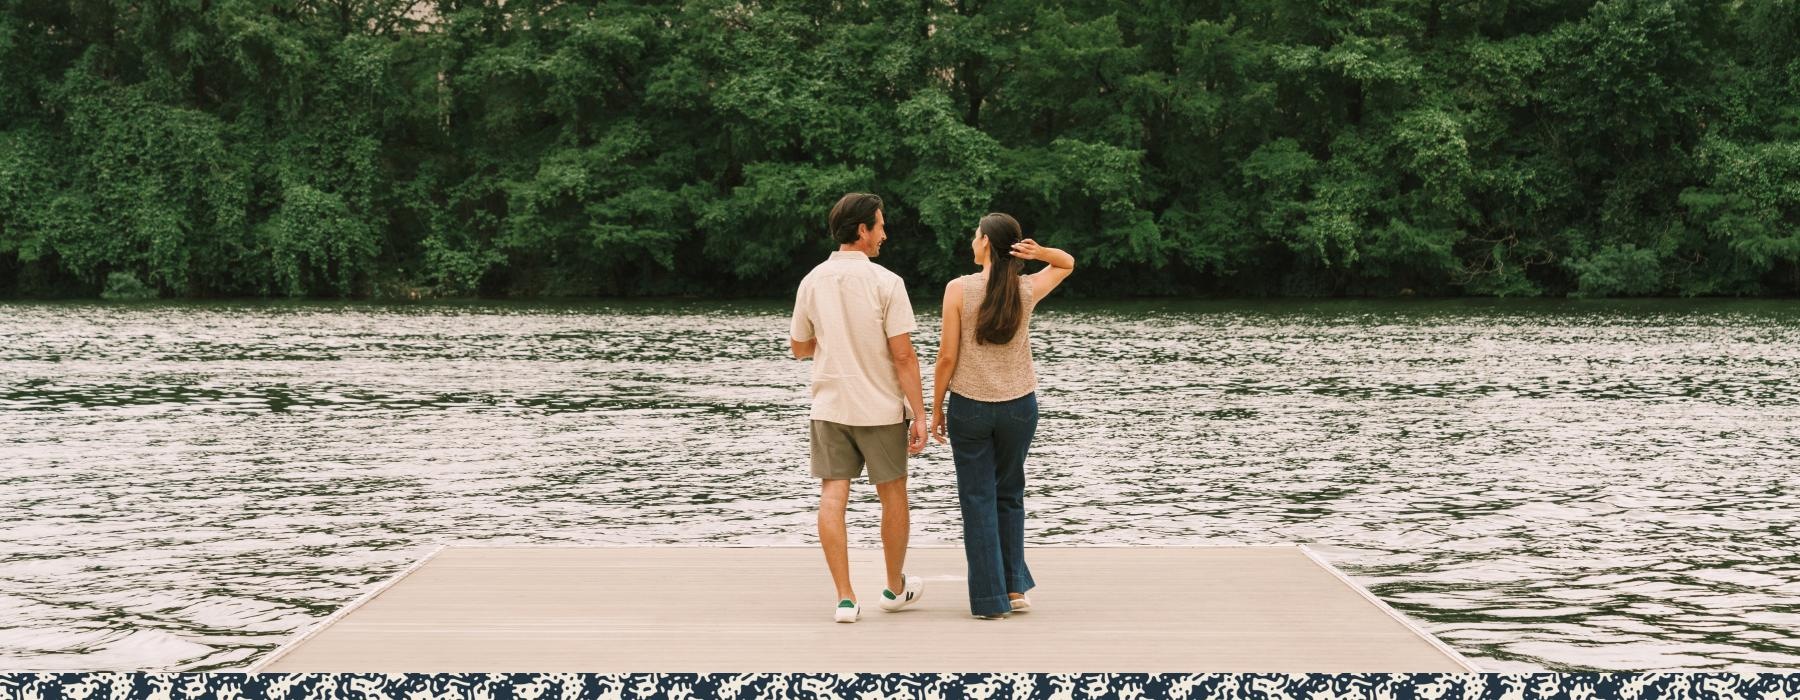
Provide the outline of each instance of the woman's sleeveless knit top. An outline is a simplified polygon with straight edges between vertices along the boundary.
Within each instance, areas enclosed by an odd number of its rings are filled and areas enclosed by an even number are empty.
[[[963,397],[986,402],[1001,402],[1019,398],[1036,390],[1036,376],[1029,345],[1029,322],[1036,303],[1029,278],[1020,275],[1022,312],[1018,328],[1011,340],[1003,345],[978,344],[975,335],[980,305],[986,293],[987,277],[984,272],[959,278],[957,283],[963,294],[960,341],[955,372],[950,381],[950,390]]]

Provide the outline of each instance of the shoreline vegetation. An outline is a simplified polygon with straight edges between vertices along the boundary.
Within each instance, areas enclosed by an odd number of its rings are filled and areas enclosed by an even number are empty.
[[[1081,254],[1085,268],[1071,295],[1098,298],[1800,296],[1800,4],[1776,1],[1609,0],[1495,4],[1400,0],[1325,5],[1297,0],[1113,1],[634,2],[353,0],[9,2],[0,7],[0,299],[498,299],[783,297],[827,251],[824,212],[843,191],[875,191],[886,199],[892,239],[880,261],[919,287],[955,276],[969,230],[989,210],[1013,213],[1036,240]]]

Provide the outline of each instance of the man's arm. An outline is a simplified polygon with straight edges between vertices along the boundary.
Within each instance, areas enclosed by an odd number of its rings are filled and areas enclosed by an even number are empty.
[[[796,293],[796,301],[790,325],[790,343],[793,357],[797,359],[806,359],[814,356],[817,349],[817,338],[810,314],[810,291],[804,279]]]
[[[910,339],[910,332],[888,338],[888,344],[902,392],[911,409],[913,418],[909,430],[909,451],[916,454],[925,447],[925,413],[920,365]]]

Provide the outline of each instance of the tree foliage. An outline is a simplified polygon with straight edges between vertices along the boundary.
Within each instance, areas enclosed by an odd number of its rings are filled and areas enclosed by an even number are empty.
[[[0,296],[289,296],[763,294],[785,292],[827,249],[824,212],[843,191],[873,190],[886,198],[891,238],[882,261],[924,289],[965,269],[968,238],[982,213],[1009,211],[1038,239],[1081,258],[1085,294],[1785,295],[1800,292],[1800,6],[1789,0],[1535,0],[1528,2],[1225,0],[1175,1],[863,0],[625,2],[545,0],[22,0],[0,4]]]

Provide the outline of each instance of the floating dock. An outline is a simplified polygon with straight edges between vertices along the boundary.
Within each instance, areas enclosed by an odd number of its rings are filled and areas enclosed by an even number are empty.
[[[879,549],[851,549],[851,573],[864,612],[856,625],[832,622],[835,593],[818,547],[443,547],[255,663],[251,672],[800,672],[861,673],[943,672],[1465,672],[1477,670],[1468,661],[1400,615],[1303,546],[1127,547],[1041,547],[1026,550],[1034,576],[1033,610],[993,622],[972,618],[968,605],[963,552],[959,547],[914,547],[905,570],[926,580],[922,599],[899,613],[884,613],[877,604],[885,580]]]

